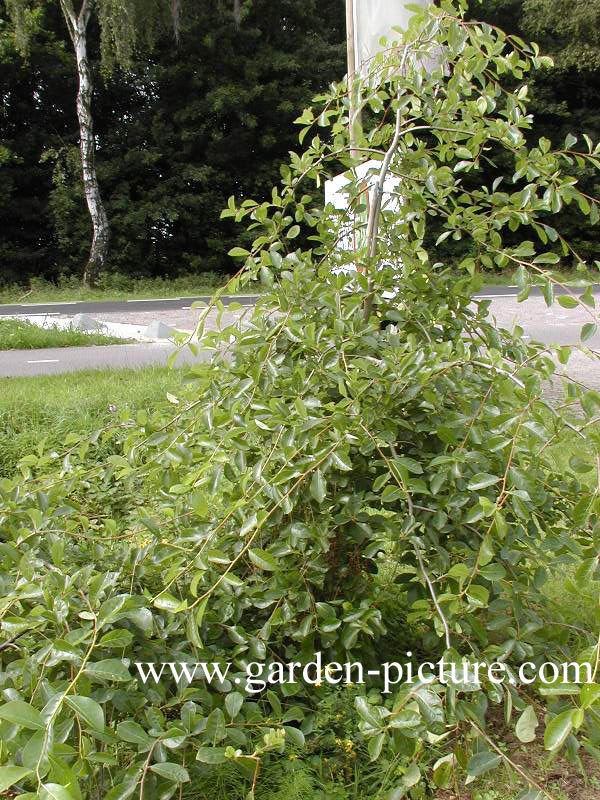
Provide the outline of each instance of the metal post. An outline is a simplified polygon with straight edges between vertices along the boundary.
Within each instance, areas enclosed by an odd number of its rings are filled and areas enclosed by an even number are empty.
[[[357,0],[346,0],[347,47],[348,65],[348,81],[349,107],[349,138],[352,157],[356,158],[358,156],[357,149],[357,125],[359,125],[359,112],[356,103],[356,96],[355,92],[357,67],[356,58],[355,1]]]

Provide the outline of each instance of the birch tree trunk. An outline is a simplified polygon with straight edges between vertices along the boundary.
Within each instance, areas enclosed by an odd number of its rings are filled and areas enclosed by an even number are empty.
[[[77,111],[80,133],[80,148],[85,196],[92,223],[93,235],[89,257],[83,273],[83,286],[93,286],[106,263],[108,255],[110,238],[110,226],[102,199],[96,171],[95,156],[95,143],[93,127],[92,106],[93,87],[87,49],[87,31],[92,9],[90,0],[84,0],[78,15],[75,11],[72,0],[60,0],[61,7],[68,25],[75,52],[79,79],[77,101]]]
[[[234,0],[233,14],[236,27],[239,28],[241,21],[241,0]]]

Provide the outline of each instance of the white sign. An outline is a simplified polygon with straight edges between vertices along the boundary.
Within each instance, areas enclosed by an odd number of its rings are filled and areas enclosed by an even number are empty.
[[[334,207],[340,225],[338,245],[340,250],[353,252],[365,245],[370,211],[374,202],[376,188],[383,162],[372,160],[355,167],[352,171],[338,175],[325,183],[325,203]],[[402,199],[400,193],[400,178],[391,174],[384,180],[381,214],[391,211],[397,212],[401,209]],[[362,212],[348,214],[349,204],[349,191],[351,187],[353,174],[358,181],[359,201],[362,207]],[[342,268],[335,269],[334,272],[353,272],[357,267],[353,264]]]
[[[376,186],[380,178],[380,173],[382,166],[382,161],[370,160],[345,173],[341,174],[326,182],[325,187],[325,204],[331,203],[336,210],[344,210],[348,208],[348,192],[352,181],[351,176],[354,174],[358,180],[359,187],[367,207],[365,211],[367,213],[374,200]],[[381,210],[384,211],[389,209],[398,210],[399,197],[398,192],[400,179],[390,173],[384,181],[384,197]]]
[[[390,42],[399,39],[399,34],[392,29],[396,27],[407,28],[414,13],[406,8],[405,3],[411,0],[354,0],[357,71],[359,70],[378,53],[384,49],[379,43],[383,36]],[[412,0],[412,4],[418,5],[425,8],[430,5],[430,0]]]

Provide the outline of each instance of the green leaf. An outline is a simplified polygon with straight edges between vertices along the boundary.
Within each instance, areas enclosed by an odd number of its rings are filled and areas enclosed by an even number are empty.
[[[403,785],[407,788],[411,788],[415,786],[420,782],[421,778],[421,771],[416,763],[412,763],[407,770],[403,776],[402,781]]]
[[[238,692],[230,692],[225,699],[225,708],[231,720],[235,719],[241,710],[244,700],[243,695]]]
[[[573,710],[571,709],[560,714],[551,720],[546,727],[544,738],[544,745],[547,750],[556,750],[560,749],[570,734],[573,728]]]
[[[226,738],[226,722],[225,717],[221,708],[215,708],[209,715],[206,721],[206,725],[203,732],[204,738],[214,744],[219,742]]]
[[[99,732],[103,732],[105,725],[104,712],[101,706],[89,697],[77,696],[66,696],[66,702],[88,726]]]
[[[49,783],[41,786],[41,789],[39,793],[40,800],[77,800],[76,796],[67,788],[55,783]]]
[[[502,761],[501,757],[497,754],[490,752],[482,752],[474,755],[468,762],[467,771],[468,775],[472,777],[478,777],[491,770],[496,768]]]
[[[334,463],[337,467],[343,471],[352,471],[352,464],[346,455],[335,452],[332,455],[332,459]]]
[[[360,696],[355,699],[355,706],[358,713],[361,718],[368,723],[371,727],[378,728],[381,726],[381,721],[368,701],[366,697]]]
[[[118,724],[116,729],[117,735],[121,740],[147,748],[155,742],[142,727],[142,726],[133,721],[125,721]]]
[[[40,712],[24,701],[18,700],[14,700],[0,706],[0,718],[28,729],[35,730],[45,729],[46,725]]]
[[[229,256],[235,258],[246,258],[251,255],[249,251],[243,248],[238,246],[231,249],[228,253]]]
[[[263,285],[268,288],[272,287],[274,283],[274,279],[272,271],[263,265],[260,268],[259,272],[260,280]]]
[[[267,571],[276,571],[278,567],[278,562],[271,554],[264,550],[257,548],[248,550],[248,555],[253,564],[260,569]]]
[[[123,629],[117,629],[109,632],[102,636],[98,643],[98,647],[103,647],[109,649],[121,649],[129,647],[133,639],[133,636],[129,630]]]
[[[582,327],[580,337],[582,342],[586,342],[590,339],[597,333],[598,327],[596,323],[587,323]]]
[[[516,725],[515,732],[519,740],[524,743],[529,743],[534,741],[536,737],[536,730],[539,724],[536,714],[532,706],[528,706],[523,712],[519,718]]]
[[[0,792],[4,792],[16,783],[32,774],[33,770],[27,768],[16,766],[4,766],[0,768]]]
[[[451,783],[454,772],[454,766],[452,756],[448,757],[448,756],[436,762],[433,772],[433,781],[436,787],[443,789],[448,787]]]
[[[557,682],[552,684],[543,685],[539,687],[539,693],[543,696],[547,697],[578,696],[580,693],[580,688],[578,684],[570,683]]]
[[[296,747],[302,748],[305,744],[305,737],[302,731],[298,728],[291,726],[283,726],[286,733],[286,741],[292,743]]]
[[[320,504],[324,502],[327,492],[327,488],[326,481],[320,469],[317,469],[313,474],[310,486],[310,492],[312,497]]]
[[[97,624],[99,628],[118,619],[124,607],[129,599],[127,595],[117,595],[106,600],[101,606],[98,612]],[[159,534],[160,528],[156,525],[156,530],[152,531]],[[146,524],[145,517],[141,521]]]
[[[240,537],[244,537],[253,530],[257,527],[258,521],[256,514],[253,514],[245,520],[240,529],[239,533]]]
[[[489,600],[489,592],[486,587],[476,584],[472,584],[467,591],[467,596],[470,602],[474,605],[482,608],[487,607]]]
[[[569,295],[560,295],[557,299],[560,306],[567,309],[575,309],[578,305],[578,301],[573,297]]]
[[[128,669],[122,661],[118,659],[109,659],[96,662],[88,663],[85,669],[86,674],[99,679],[108,681],[125,682],[132,680],[132,677]]]
[[[176,784],[186,783],[190,781],[189,773],[184,767],[178,764],[170,762],[159,763],[154,764],[150,767],[151,771],[168,780]]]
[[[225,754],[227,748],[219,747],[199,747],[197,752],[196,759],[202,763],[211,764],[222,764],[227,760]]]
[[[560,256],[555,253],[549,252],[538,255],[534,258],[533,263],[538,264],[557,264],[560,260]]]
[[[376,735],[369,739],[368,744],[368,750],[370,757],[370,761],[376,761],[380,755],[387,735],[383,732]]]
[[[175,614],[187,609],[187,600],[181,600],[166,592],[162,593],[154,600],[153,605],[160,610]]]
[[[103,800],[128,800],[134,793],[136,788],[136,784],[130,781],[126,781],[113,786],[103,798]]]
[[[472,491],[476,491],[487,488],[497,483],[501,480],[500,477],[486,473],[478,473],[469,481],[467,488]]]
[[[600,685],[596,684],[585,684],[581,687],[580,698],[582,707],[587,709],[600,702]]]
[[[578,140],[576,136],[575,136],[571,133],[570,133],[566,135],[564,147],[565,145],[565,149],[569,150],[576,144]]]
[[[394,465],[400,468],[405,468],[408,472],[420,475],[424,472],[422,465],[419,462],[412,458],[403,456],[395,457],[393,461]]]

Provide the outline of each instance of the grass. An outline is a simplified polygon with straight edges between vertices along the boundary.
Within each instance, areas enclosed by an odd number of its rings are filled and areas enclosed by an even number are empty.
[[[42,442],[48,448],[64,449],[64,440],[68,433],[85,434],[100,429],[115,419],[124,408],[133,410],[150,409],[162,402],[166,392],[176,390],[181,381],[181,373],[162,367],[152,367],[136,370],[79,371],[76,376],[68,375],[0,379],[0,477],[7,477],[14,473],[19,460],[29,454],[37,451]]]
[[[22,349],[22,350],[84,346],[125,344],[131,341],[98,333],[90,333],[79,331],[73,328],[62,329],[56,326],[42,328],[28,321],[8,319],[0,319],[0,351]]]
[[[114,300],[137,299],[168,298],[186,296],[211,295],[226,282],[227,276],[209,272],[175,278],[134,278],[124,275],[115,274],[104,276],[95,289],[84,289],[78,280],[70,278],[54,283],[37,278],[32,279],[29,286],[15,285],[0,286],[0,304]],[[246,289],[244,293],[253,293],[255,288]]]

